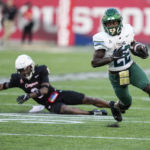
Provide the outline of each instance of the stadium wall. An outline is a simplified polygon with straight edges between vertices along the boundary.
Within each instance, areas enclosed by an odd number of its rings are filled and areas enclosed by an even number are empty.
[[[150,43],[150,0],[125,0],[127,1],[121,0],[67,0],[71,2],[69,10],[66,9],[66,11],[69,15],[60,15],[65,18],[60,18],[65,21],[59,21],[58,14],[60,14],[59,7],[59,0],[30,0],[33,5],[34,18],[35,22],[34,31],[34,39],[39,40],[57,41],[57,36],[62,34],[58,34],[61,23],[64,28],[64,22],[69,23],[65,27],[68,31],[65,33],[69,32],[71,36],[68,36],[68,45],[92,45],[92,35],[102,30],[101,18],[106,8],[113,7],[118,8],[122,14],[125,23],[129,23],[134,26],[136,37],[135,35],[136,40],[142,42],[146,43]],[[23,25],[19,14],[16,20],[16,26],[14,29],[14,33],[11,37],[15,39],[20,39]],[[20,10],[22,9],[22,5],[28,1],[26,0],[15,0],[15,3]],[[4,34],[3,33],[2,26],[0,26],[0,35]],[[70,9],[72,14],[70,15]],[[66,0],[63,1],[66,2]]]

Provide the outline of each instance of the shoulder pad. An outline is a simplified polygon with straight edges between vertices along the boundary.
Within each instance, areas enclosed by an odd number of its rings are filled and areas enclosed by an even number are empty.
[[[11,73],[11,79],[16,80],[18,80],[19,76],[17,73],[13,73],[12,75]]]
[[[96,34],[93,36],[93,42],[95,50],[102,49],[107,49],[107,44],[106,46],[107,40],[106,36],[104,32],[101,32]]]
[[[135,32],[134,34],[134,30],[133,27],[129,24],[124,24],[123,26],[123,30],[126,34],[130,34],[130,35],[134,36]]]
[[[40,73],[41,72],[42,73],[46,73],[46,71],[49,75],[50,73],[50,72],[49,68],[45,65],[39,65],[41,66],[37,66],[35,69],[36,71]]]
[[[9,83],[9,87],[18,87],[19,86],[20,78],[19,74],[15,73],[10,75],[12,76],[11,77]]]
[[[129,24],[124,24],[123,27],[121,34],[123,40],[124,39],[128,45],[129,44],[134,40],[134,33],[135,35],[133,27]]]

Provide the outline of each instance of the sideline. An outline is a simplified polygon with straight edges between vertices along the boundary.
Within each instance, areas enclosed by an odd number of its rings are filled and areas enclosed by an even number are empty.
[[[82,72],[80,73],[72,73],[60,75],[50,75],[49,79],[51,83],[52,82],[61,81],[72,80],[70,81],[75,80],[85,80],[89,79],[102,78],[108,78],[108,73],[106,72]],[[0,78],[0,82],[8,81],[10,79],[8,78]],[[148,75],[150,75],[150,69],[144,69],[144,72]]]

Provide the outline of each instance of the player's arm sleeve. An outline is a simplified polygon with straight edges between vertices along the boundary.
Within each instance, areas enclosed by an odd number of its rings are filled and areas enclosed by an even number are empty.
[[[104,39],[100,38],[97,34],[93,36],[93,41],[94,49],[97,50],[103,49],[107,50],[107,47],[106,47]]]
[[[97,34],[93,36],[93,42],[95,51],[93,57],[93,58],[91,62],[92,67],[98,67],[103,66],[111,62],[112,60],[112,59],[109,55],[107,58],[106,53],[106,52],[108,49],[106,45],[107,45],[107,40],[102,36],[105,36],[101,33],[99,34]]]
[[[19,87],[19,82],[20,82],[16,75],[14,74],[12,74],[9,82],[8,88]]]
[[[18,83],[17,78],[15,74],[12,74],[9,80],[10,81],[5,82],[0,84],[0,90],[4,90],[9,88],[18,87],[18,85],[17,87]]]
[[[0,91],[3,90],[10,88],[9,87],[9,82],[3,82],[5,83],[0,83]]]
[[[42,70],[41,71],[41,83],[49,83],[49,76],[50,72],[48,67],[44,65]]]
[[[49,81],[49,74],[50,74],[49,70],[47,66],[43,65],[42,67],[41,65],[40,72],[39,71],[40,75],[41,88],[36,90],[37,91],[35,91],[31,93],[30,94],[31,99],[32,98],[39,97],[39,96],[47,94],[49,89],[50,84]]]

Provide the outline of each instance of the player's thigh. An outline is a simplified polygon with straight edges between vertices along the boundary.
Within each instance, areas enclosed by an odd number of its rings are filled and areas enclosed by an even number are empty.
[[[130,80],[131,84],[141,89],[143,89],[148,85],[146,84],[150,84],[150,82],[145,72],[135,63],[130,67]]]
[[[54,102],[56,103],[52,104],[50,109],[48,109],[51,113],[60,114],[70,114],[72,112],[72,108],[68,105],[63,104],[65,103],[59,102]]]
[[[61,102],[57,102],[53,103],[50,107],[50,109],[47,109],[52,113],[60,114],[61,113],[61,109],[64,105],[65,107],[65,104]]]
[[[74,91],[68,91],[70,90],[66,91],[65,90],[61,92],[62,100],[63,103],[67,105],[72,105],[83,104],[84,94]]]
[[[113,74],[109,73],[109,78],[112,85],[114,91],[116,95],[121,102],[126,105],[130,105],[132,102],[132,98],[129,92],[128,86],[121,86],[120,84],[119,75],[117,74]]]
[[[121,102],[125,105],[131,105],[132,101],[132,98],[129,92],[128,86],[122,87],[124,86],[119,86],[121,87],[115,87],[114,90],[116,95]]]

